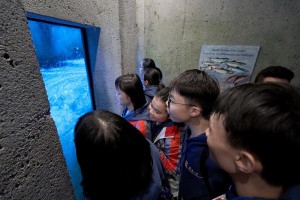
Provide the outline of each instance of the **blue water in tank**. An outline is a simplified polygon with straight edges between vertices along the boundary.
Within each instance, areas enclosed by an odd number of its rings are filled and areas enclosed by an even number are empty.
[[[80,28],[68,27],[29,20],[29,25],[38,60],[40,65],[40,69],[47,93],[50,106],[50,112],[56,126],[63,153],[71,180],[75,193],[76,199],[79,200],[83,199],[83,191],[80,183],[82,178],[79,166],[77,161],[74,140],[74,128],[77,121],[80,116],[92,110],[93,110],[89,80],[85,58],[82,34]]]
[[[50,105],[50,109],[51,115],[55,122],[57,128],[58,134],[67,166],[76,195],[76,199],[83,199],[82,190],[80,183],[82,178],[79,166],[76,157],[74,142],[74,128],[77,121],[80,116],[92,110],[93,109],[91,101],[91,97],[88,84],[87,73],[85,68],[84,59],[79,60],[67,60],[61,67],[55,68],[42,68],[41,71],[45,85]]]

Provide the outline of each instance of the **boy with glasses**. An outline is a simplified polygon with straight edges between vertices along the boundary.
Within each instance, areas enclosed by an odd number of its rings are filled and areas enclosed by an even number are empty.
[[[210,159],[206,139],[205,131],[208,127],[209,123],[209,118],[213,105],[219,94],[219,87],[217,82],[203,71],[194,69],[192,70],[188,70],[179,75],[171,84],[171,88],[167,104],[167,109],[171,119],[174,122],[182,122],[186,124],[188,128],[186,132],[183,147],[181,163],[181,178],[179,188],[179,199],[188,200],[192,199],[203,200],[211,199],[227,191],[230,184],[230,177],[223,171]]]

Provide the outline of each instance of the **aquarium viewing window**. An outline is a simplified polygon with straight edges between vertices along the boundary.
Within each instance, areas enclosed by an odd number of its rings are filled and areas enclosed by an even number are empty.
[[[74,127],[79,117],[84,114],[94,109],[92,86],[92,81],[90,73],[91,69],[91,52],[88,51],[95,48],[88,47],[87,34],[84,27],[56,23],[32,18],[27,16],[30,30],[41,72],[47,93],[50,106],[50,112],[55,123],[65,159],[71,179],[72,184],[76,195],[76,199],[82,199],[81,176],[80,169],[76,157],[76,153],[74,143]]]

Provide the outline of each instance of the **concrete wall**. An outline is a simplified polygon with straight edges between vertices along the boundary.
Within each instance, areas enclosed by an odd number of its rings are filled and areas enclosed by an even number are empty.
[[[277,0],[253,0],[249,1],[245,0],[184,0],[180,1],[168,0],[146,0],[142,1],[137,1],[137,8],[139,27],[138,38],[139,36],[138,52],[142,52],[137,59],[140,60],[144,57],[150,57],[154,59],[165,75],[164,82],[167,83],[176,75],[188,69],[194,68],[198,66],[201,46],[205,44],[224,45],[259,45],[261,48],[253,74],[252,81],[260,70],[270,65],[280,65],[285,66],[293,70],[296,76],[293,84],[300,84],[300,67],[298,67],[300,60],[300,0],[294,0],[285,1]]]
[[[120,28],[121,49],[122,67],[122,74],[132,73],[136,73],[136,62],[137,42],[137,36],[138,28],[137,30],[136,11],[136,2],[131,0],[132,1],[124,0],[120,0],[119,6]]]
[[[0,199],[74,199],[74,194],[62,153],[54,122],[49,114],[49,104],[31,39],[23,6],[19,1],[14,1],[2,0],[0,8],[0,56],[0,116],[1,114],[0,124]]]

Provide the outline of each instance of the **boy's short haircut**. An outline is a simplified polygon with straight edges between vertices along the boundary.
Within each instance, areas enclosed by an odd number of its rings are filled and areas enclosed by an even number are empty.
[[[182,73],[176,78],[171,82],[171,90],[175,91],[182,96],[191,104],[195,104],[200,106],[202,110],[202,115],[205,119],[209,119],[210,114],[214,103],[218,96],[220,92],[218,82],[211,77],[203,71],[196,69],[191,69],[193,70],[188,70]]]
[[[261,161],[263,168],[261,174],[262,178],[266,180],[270,185],[287,187],[300,182],[300,161],[299,157],[300,153],[300,99],[299,95],[295,89],[288,85],[282,84],[245,84],[228,90],[223,92],[219,97],[214,108],[213,113],[219,116],[223,116],[224,122],[223,122],[229,143],[232,147],[250,152]]]
[[[254,82],[257,83],[262,83],[264,79],[264,78],[269,77],[277,78],[282,79],[288,80],[289,83],[293,78],[294,77],[294,73],[290,70],[287,68],[280,66],[269,66],[258,73],[256,77]]]

